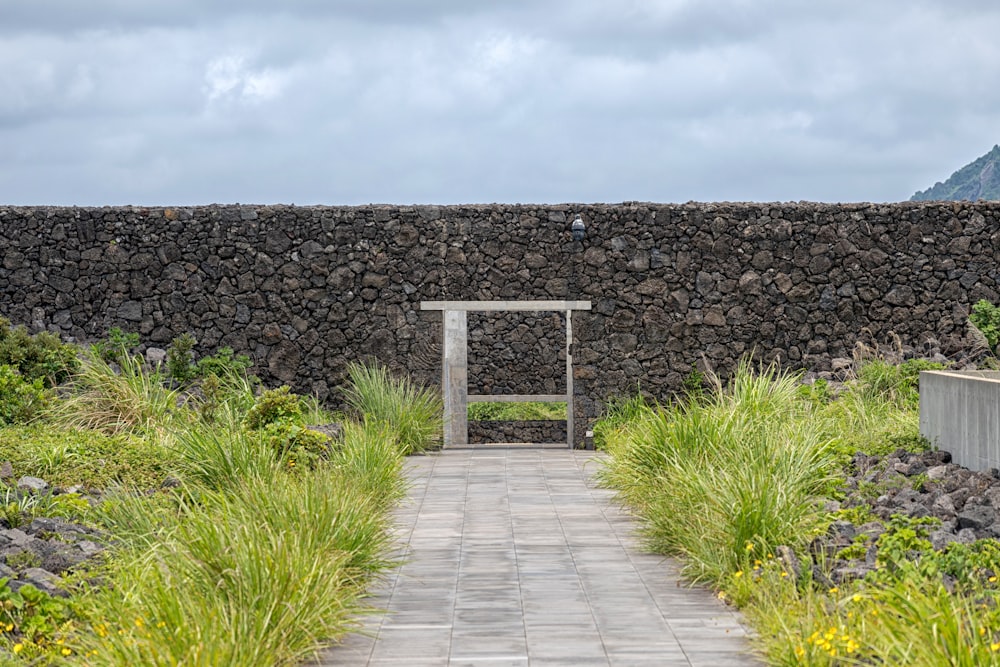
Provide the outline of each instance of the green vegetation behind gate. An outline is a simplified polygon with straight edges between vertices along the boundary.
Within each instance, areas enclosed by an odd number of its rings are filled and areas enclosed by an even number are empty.
[[[475,421],[525,421],[548,420],[565,420],[567,416],[567,404],[563,402],[544,402],[533,401],[529,402],[477,402],[468,404],[468,419]]]
[[[740,606],[756,630],[756,642],[771,665],[1000,665],[1000,551],[995,540],[950,545],[942,551],[933,550],[927,536],[937,520],[898,517],[888,522],[878,542],[878,568],[866,578],[832,587],[813,576],[824,568],[823,558],[812,556],[805,546],[833,520],[860,509],[824,512],[824,500],[840,498],[838,478],[854,453],[885,454],[899,448],[926,448],[917,431],[916,375],[932,366],[918,359],[898,366],[877,359],[860,367],[857,378],[834,393],[827,385],[797,386],[796,379],[769,369],[758,373],[744,364],[728,387],[663,408],[630,404],[627,420],[614,413],[615,426],[607,430],[605,447],[610,456],[600,476],[642,519],[648,545],[660,552],[681,558],[686,576],[712,584],[723,598]]]

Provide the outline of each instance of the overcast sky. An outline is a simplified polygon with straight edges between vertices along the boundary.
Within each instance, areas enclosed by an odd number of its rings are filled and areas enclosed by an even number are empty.
[[[1000,141],[1000,3],[992,0],[229,0],[0,0],[0,204],[175,205],[242,202],[304,204],[683,201],[899,201],[947,177]]]

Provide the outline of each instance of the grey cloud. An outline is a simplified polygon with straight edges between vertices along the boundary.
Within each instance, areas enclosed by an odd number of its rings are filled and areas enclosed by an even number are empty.
[[[1000,109],[998,33],[1000,12],[989,2],[920,0],[903,4],[861,2],[638,0],[613,4],[597,0],[493,3],[462,0],[295,3],[166,1],[70,3],[46,0],[3,8],[0,31],[0,203],[200,203],[218,201],[314,203],[744,199],[888,200],[905,198],[993,146]]]

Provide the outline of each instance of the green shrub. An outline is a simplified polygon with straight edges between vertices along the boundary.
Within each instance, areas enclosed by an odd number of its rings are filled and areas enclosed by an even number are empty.
[[[48,402],[48,398],[42,378],[31,380],[25,379],[16,367],[4,364],[0,368],[0,426],[27,423],[43,411]]]
[[[286,385],[272,390],[266,390],[256,401],[245,417],[245,423],[248,429],[258,429],[270,424],[283,422],[296,423],[301,423],[303,416],[302,408],[299,396],[291,392],[290,388]]]
[[[996,353],[998,344],[1000,344],[1000,309],[987,300],[982,299],[973,306],[969,319],[972,324],[983,334],[987,341],[991,352]]]
[[[41,332],[31,336],[23,326],[12,327],[7,319],[0,317],[0,365],[14,366],[27,380],[42,379],[46,386],[51,387],[63,382],[79,367],[78,347],[68,344],[62,343],[58,336],[49,332]]]
[[[190,381],[196,377],[196,368],[194,364],[193,349],[197,342],[194,336],[185,332],[172,340],[167,350],[166,364],[169,377],[182,384]]]
[[[125,358],[131,358],[135,349],[140,343],[139,334],[132,332],[126,332],[118,327],[112,327],[104,339],[94,344],[92,348],[101,359],[108,363],[116,363]]]
[[[245,355],[236,355],[231,347],[220,347],[215,354],[203,357],[196,362],[196,376],[202,378],[213,375],[225,378],[234,378],[245,377],[253,362]]]
[[[331,449],[329,437],[322,433],[288,421],[270,422],[255,431],[267,444],[276,459],[288,468],[309,469],[315,467],[329,456]]]
[[[241,376],[245,376],[252,363],[247,355],[236,355],[231,347],[220,347],[215,354],[202,357],[196,361],[194,351],[197,340],[189,333],[184,333],[172,340],[167,350],[167,371],[170,378],[182,384],[186,384],[196,379],[204,379],[214,375],[221,378],[230,379]]]
[[[208,423],[212,423],[220,419],[227,419],[233,423],[241,423],[248,413],[258,401],[257,390],[259,386],[259,379],[253,376],[233,374],[221,376],[210,374],[203,378],[198,386],[201,395],[193,394],[188,395],[189,404],[197,409],[202,420]]]
[[[682,382],[682,393],[686,396],[692,399],[700,398],[704,396],[706,388],[706,376],[697,369],[692,369],[684,378]]]

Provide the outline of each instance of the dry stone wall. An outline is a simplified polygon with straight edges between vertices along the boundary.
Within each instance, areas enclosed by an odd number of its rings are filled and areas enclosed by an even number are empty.
[[[566,420],[532,420],[530,421],[468,421],[468,441],[473,444],[496,443],[567,443]]]
[[[592,418],[604,398],[641,389],[660,396],[676,388],[693,368],[706,365],[724,373],[746,354],[822,371],[849,354],[860,336],[883,341],[892,332],[911,345],[935,344],[947,352],[963,337],[972,302],[1000,298],[1000,203],[948,203],[880,204],[681,204],[303,207],[234,205],[181,208],[106,208],[0,207],[0,312],[15,322],[84,340],[100,338],[112,325],[139,332],[147,345],[163,347],[182,331],[195,334],[204,353],[224,344],[251,355],[266,378],[334,399],[347,362],[373,356],[428,383],[439,381],[441,313],[419,310],[421,300],[590,299],[594,310],[573,314],[577,418]],[[471,391],[534,393],[562,390],[563,315],[470,316]],[[585,240],[572,242],[568,226],[578,212],[588,225]]]

